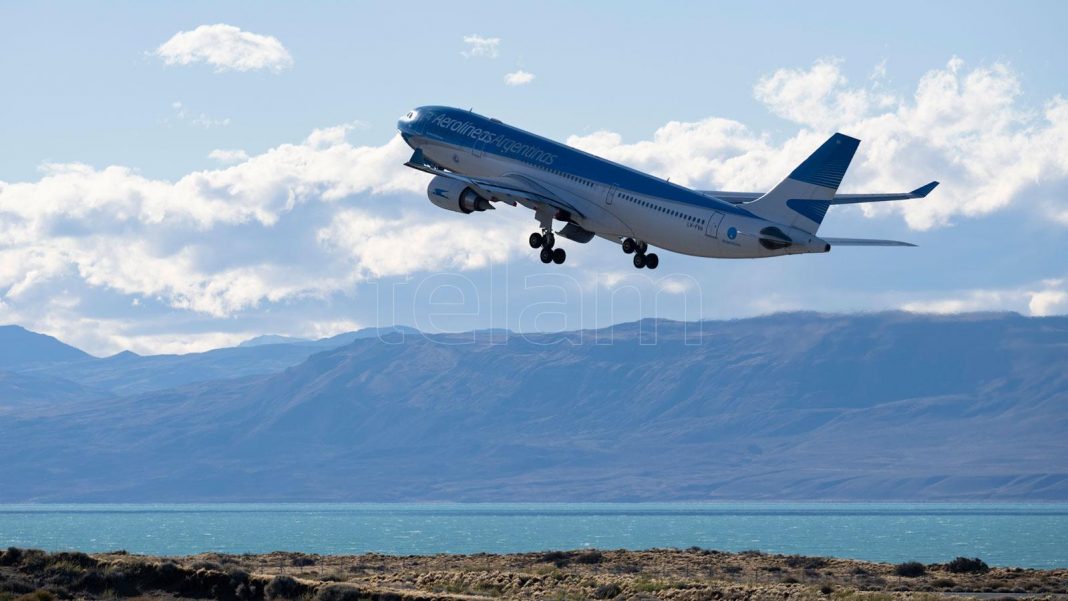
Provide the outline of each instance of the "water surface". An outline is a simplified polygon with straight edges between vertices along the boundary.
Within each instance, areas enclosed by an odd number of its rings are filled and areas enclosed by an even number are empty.
[[[1031,567],[1068,567],[1068,504],[827,504],[821,503],[625,504],[140,504],[0,505],[0,546],[18,546],[60,550],[103,551],[121,549],[142,554],[183,555],[202,552],[255,553],[283,550],[325,554],[347,554],[373,551],[392,554],[499,553],[588,547],[637,549],[696,546],[727,551],[756,550],[897,562],[909,560],[939,563],[960,555],[979,556],[992,565]]]

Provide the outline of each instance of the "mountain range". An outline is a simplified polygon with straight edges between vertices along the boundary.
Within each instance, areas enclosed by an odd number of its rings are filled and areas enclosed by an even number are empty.
[[[989,314],[941,316],[894,312],[844,315],[793,313],[730,321],[679,322],[646,320],[599,330],[520,335],[501,330],[431,335],[404,328],[360,331],[318,341],[269,337],[242,346],[186,355],[92,357],[57,340],[9,326],[0,330],[0,455],[0,501],[558,501],[811,500],[1068,501],[1068,318]]]

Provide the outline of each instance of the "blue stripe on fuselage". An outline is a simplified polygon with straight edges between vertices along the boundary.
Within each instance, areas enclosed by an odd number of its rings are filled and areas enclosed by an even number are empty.
[[[716,199],[542,137],[465,110],[439,106],[425,106],[418,109],[422,136],[467,149],[472,149],[521,162],[537,168],[559,171],[638,194],[723,212],[752,217],[751,213],[730,203]]]

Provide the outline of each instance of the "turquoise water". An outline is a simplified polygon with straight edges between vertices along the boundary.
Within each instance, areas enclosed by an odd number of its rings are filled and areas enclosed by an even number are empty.
[[[830,556],[897,562],[913,559],[927,563],[945,561],[960,555],[979,556],[990,564],[1029,567],[1068,567],[1068,505],[972,504],[784,504],[732,503],[728,504],[240,504],[0,505],[0,545],[92,551],[123,549],[139,554],[180,555],[209,551],[236,553],[284,550],[326,554],[347,554],[373,551],[394,554],[509,552],[590,547],[605,548],[699,547],[731,551],[754,549],[770,552]]]

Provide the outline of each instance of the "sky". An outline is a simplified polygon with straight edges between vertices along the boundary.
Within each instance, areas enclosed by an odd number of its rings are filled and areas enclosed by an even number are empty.
[[[782,311],[1013,311],[1036,316],[1068,313],[1068,48],[1061,31],[1068,9],[1064,2],[902,2],[883,4],[544,2],[535,10],[523,3],[7,3],[0,6],[0,321],[50,334],[95,354],[193,352],[227,345],[264,333],[317,338],[364,327],[403,324],[433,332],[495,327],[540,332],[595,327],[650,317],[687,320],[736,318]],[[525,242],[537,226],[532,213],[518,207],[464,216],[435,208],[426,198],[428,176],[401,166],[411,152],[396,136],[395,121],[412,107],[431,103],[463,107],[698,189],[767,190],[836,130],[863,140],[841,191],[898,193],[937,179],[942,185],[925,200],[831,208],[820,235],[909,240],[918,248],[837,248],[829,254],[754,260],[701,259],[662,252],[658,271],[635,270],[619,247],[599,239],[587,244],[566,243],[567,264],[545,266]]]

